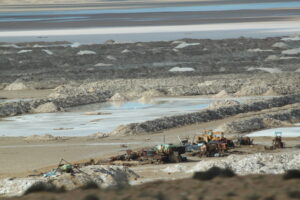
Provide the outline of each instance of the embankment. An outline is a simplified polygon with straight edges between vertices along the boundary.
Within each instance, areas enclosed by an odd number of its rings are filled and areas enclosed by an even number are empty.
[[[270,112],[267,114],[259,114],[249,117],[243,118],[239,119],[229,122],[225,123],[225,124],[218,128],[218,130],[224,131],[226,135],[230,134],[243,133],[250,133],[248,132],[269,128],[271,128],[287,126],[291,126],[293,125],[289,122],[298,122],[300,119],[300,104],[295,104],[291,105],[285,106],[275,111],[267,110],[265,110]]]
[[[52,103],[57,107],[57,111],[63,110],[65,108],[82,105],[87,104],[102,102],[106,101],[106,100],[112,96],[109,92],[95,92],[97,93],[89,94],[80,94],[69,96],[54,98],[47,98],[35,100],[24,101],[12,102],[4,103],[0,104],[0,117],[5,117],[34,112],[38,107],[44,105],[48,103]],[[43,112],[41,109],[39,112]]]
[[[263,101],[259,101],[255,102],[223,107],[216,109],[206,109],[198,112],[192,113],[161,118],[140,123],[133,123],[126,125],[122,125],[112,132],[112,134],[121,135],[130,135],[146,133],[152,133],[157,132],[168,129],[197,123],[206,122],[213,120],[223,119],[223,118],[236,115],[242,113],[252,112],[255,111],[259,111],[276,107],[280,107],[291,104],[300,103],[300,94],[295,94],[293,95],[289,95],[278,97]],[[299,116],[299,110],[295,113]]]

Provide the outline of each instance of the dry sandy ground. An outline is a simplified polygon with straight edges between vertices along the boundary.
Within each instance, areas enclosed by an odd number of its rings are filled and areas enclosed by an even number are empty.
[[[43,90],[28,90],[12,91],[0,90],[0,100],[1,98],[6,99],[28,99],[43,98],[48,96],[54,90],[50,90],[47,89]]]
[[[0,137],[0,177],[23,176],[35,173],[44,172],[56,166],[62,157],[63,158],[71,162],[88,160],[92,158],[96,160],[106,158],[109,156],[124,153],[126,149],[134,149],[153,146],[153,145],[163,143],[164,135],[166,143],[178,143],[177,135],[182,138],[188,136],[192,137],[203,129],[212,128],[216,127],[230,119],[225,119],[212,122],[204,123],[178,128],[167,130],[156,134],[135,136],[118,137],[118,136],[96,139],[92,137],[80,137],[60,138],[51,141],[47,140],[43,141],[33,140],[26,140],[22,137]],[[295,146],[300,144],[300,138],[290,138],[285,140],[287,146]],[[271,138],[258,138],[254,140],[261,145],[271,145]],[[252,150],[255,152],[262,150],[264,148],[259,148]],[[128,147],[122,147],[122,144],[126,144]]]
[[[225,123],[242,117],[241,114],[233,117],[229,117],[225,119],[171,129],[154,134],[131,136],[113,136],[105,138],[85,137],[70,137],[46,138],[42,140],[38,140],[35,138],[27,139],[23,137],[0,137],[0,177],[23,176],[34,173],[43,172],[57,165],[61,158],[65,159],[72,162],[92,159],[101,159],[113,155],[122,153],[127,149],[134,149],[153,146],[153,145],[163,143],[164,137],[166,143],[178,143],[178,135],[181,138],[188,137],[192,138],[195,134],[200,134],[202,129],[213,129]],[[31,90],[29,91],[0,91],[0,97],[5,97],[9,99],[18,98],[41,98],[47,96],[52,90]],[[261,145],[271,145],[271,138],[258,138],[254,141]],[[285,139],[288,146],[300,145],[300,138]],[[156,167],[152,168],[147,167],[151,172],[150,174],[156,170]],[[262,112],[258,112],[254,113],[247,113],[246,116],[250,115],[254,115]],[[147,170],[143,169],[136,169],[139,171],[147,173]],[[122,144],[125,144],[129,147],[122,147]],[[255,149],[254,152],[259,151],[259,149]]]
[[[299,191],[300,183],[299,179],[290,179],[286,180],[280,175],[253,175],[249,176],[237,176],[229,178],[217,177],[211,180],[206,181],[194,179],[186,179],[164,182],[156,182],[135,186],[116,189],[104,190],[95,189],[85,190],[77,190],[65,193],[35,193],[20,197],[13,198],[11,199],[33,200],[37,199],[52,200],[60,199],[71,200],[96,200],[100,199],[115,200],[120,200],[131,199],[138,200],[142,199],[146,200],[164,200],[168,199],[177,200],[215,200],[219,199],[242,200],[271,200],[294,199],[299,199],[300,193]]]

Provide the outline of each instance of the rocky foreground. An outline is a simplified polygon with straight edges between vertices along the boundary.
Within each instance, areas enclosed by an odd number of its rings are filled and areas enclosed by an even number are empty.
[[[127,185],[130,178],[138,178],[138,175],[131,170],[126,167],[120,166],[109,166],[93,165],[89,165],[91,166],[82,167],[75,169],[73,174],[67,173],[61,173],[58,171],[53,175],[49,176],[45,175],[35,176],[24,178],[9,178],[0,180],[0,196],[16,196],[23,195],[26,190],[31,186],[37,183],[51,183],[59,188],[63,187],[67,190],[73,190],[82,187],[87,184],[92,182],[96,184],[102,188],[110,187]],[[52,170],[56,172],[56,169]]]
[[[127,199],[144,200],[153,200],[164,199],[183,200],[187,199],[196,200],[228,199],[237,200],[269,199],[278,200],[284,199],[289,200],[299,199],[299,179],[295,178],[286,179],[281,175],[251,175],[249,176],[235,176],[230,178],[218,177],[210,180],[186,179],[163,182],[157,182],[149,183],[137,186],[108,190],[91,189],[87,190],[77,190],[65,193],[50,193],[44,192],[34,193],[21,197],[12,198],[12,200],[37,200],[41,199],[48,200],[58,200],[62,199],[69,200],[99,200],[103,199],[110,200],[123,200]],[[226,187],[230,185],[230,188]]]
[[[300,169],[300,150],[294,150],[290,152],[270,153],[257,153],[245,156],[243,155],[231,155],[225,158],[218,160],[211,160],[203,162],[199,162],[192,167],[188,167],[177,165],[168,167],[162,170],[166,172],[170,172],[172,173],[176,172],[189,173],[200,171],[205,171],[215,166],[222,168],[229,168],[237,174],[241,175],[258,174],[282,174],[289,170]]]
[[[42,182],[54,185],[57,189],[63,186],[68,190],[74,191],[62,193],[58,189],[48,193],[37,191],[15,199],[38,199],[42,197],[45,199],[152,199],[213,199],[217,198],[226,199],[297,199],[299,196],[299,172],[287,173],[290,170],[299,170],[300,163],[299,150],[295,150],[288,152],[243,155],[232,155],[226,158],[215,159],[197,162],[188,167],[181,164],[170,165],[167,167],[157,166],[163,171],[167,172],[169,176],[175,173],[182,173],[187,175],[184,177],[191,177],[195,172],[194,179],[183,179],[172,181],[149,183],[136,186],[128,186],[129,180],[144,179],[129,169],[122,167],[115,167],[93,165],[81,168],[82,172],[72,177],[69,173],[46,178],[42,177],[16,178],[0,180],[1,185],[0,190],[3,195],[22,194],[35,183]],[[218,176],[218,172],[205,172],[213,167],[218,167],[222,169],[229,169],[233,172],[225,172]],[[195,176],[198,172],[203,172],[201,176]],[[113,187],[112,189],[103,189],[108,186]],[[226,187],[229,183],[231,187]],[[93,181],[93,185],[89,182]],[[98,187],[102,189],[94,189]],[[164,179],[167,177],[160,177]]]

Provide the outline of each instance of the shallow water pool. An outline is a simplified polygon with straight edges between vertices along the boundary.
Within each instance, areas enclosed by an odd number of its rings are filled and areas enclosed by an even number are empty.
[[[282,137],[300,137],[300,123],[298,126],[296,123],[297,127],[288,127],[276,128],[270,129],[259,131],[253,132],[247,135],[247,136],[254,137],[267,137],[265,136],[273,137],[275,136],[275,132],[280,132],[282,133]]]
[[[167,116],[186,113],[195,112],[207,107],[213,100],[209,98],[156,98],[149,102],[143,103],[135,101],[120,103],[114,103],[110,102],[87,105],[74,108],[71,109],[66,112],[53,113],[31,114],[5,118],[5,121],[0,121],[0,136],[26,136],[36,134],[49,134],[59,136],[84,136],[99,132],[110,132],[120,125],[131,123],[141,122]]]
[[[0,136],[27,136],[35,134],[39,135],[44,134],[49,134],[57,136],[87,136],[99,132],[108,133],[112,131],[120,125],[125,125],[131,123],[136,123],[168,116],[196,112],[206,108],[217,99],[206,97],[167,97],[165,98],[155,98],[146,102],[133,101],[127,102],[109,102],[85,105],[69,109],[67,112],[32,114],[23,115],[5,118],[3,121],[0,121]],[[251,99],[257,99],[261,97],[247,97],[243,98],[230,98],[242,102]]]

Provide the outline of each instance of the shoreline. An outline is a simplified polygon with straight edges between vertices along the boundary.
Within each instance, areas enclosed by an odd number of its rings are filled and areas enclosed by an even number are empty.
[[[224,39],[242,37],[263,38],[294,34],[300,32],[300,27],[299,20],[295,19],[294,21],[284,22],[280,21],[266,22],[256,22],[234,23],[204,25],[185,25],[163,26],[146,26],[130,27],[108,28],[90,28],[80,29],[44,30],[32,30],[0,31],[0,42],[13,42],[11,41],[20,42],[36,42],[40,41],[51,42],[61,41],[76,42],[91,44],[103,43],[108,40],[114,40],[122,43],[133,42],[171,41],[183,38],[208,39]],[[217,32],[222,31],[222,36]],[[171,32],[173,36],[169,36]]]

